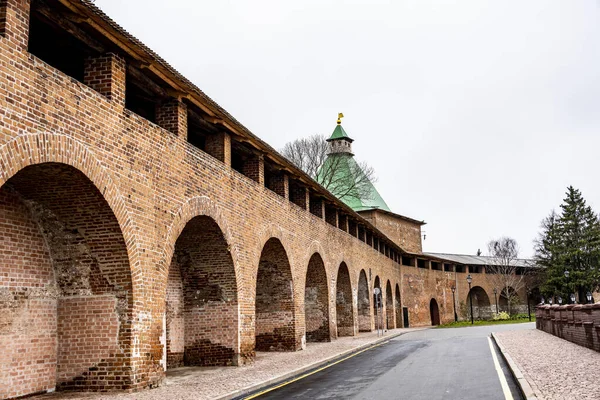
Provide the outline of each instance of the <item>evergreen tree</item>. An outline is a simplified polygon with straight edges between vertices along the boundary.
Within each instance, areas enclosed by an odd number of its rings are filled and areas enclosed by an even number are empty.
[[[545,277],[542,287],[542,291],[546,296],[561,295],[566,301],[570,293],[578,293],[581,302],[585,297],[585,292],[597,289],[600,282],[600,222],[598,217],[586,203],[580,192],[572,186],[568,186],[566,196],[561,205],[561,212],[559,216],[553,211],[542,223],[542,231],[536,243],[535,261],[545,269],[544,273]],[[565,278],[565,271],[569,271],[569,277]]]

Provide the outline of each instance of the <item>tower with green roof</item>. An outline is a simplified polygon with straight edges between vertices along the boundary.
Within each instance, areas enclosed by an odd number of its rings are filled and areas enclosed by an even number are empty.
[[[344,115],[340,113],[338,117],[337,124],[332,134],[327,140],[329,147],[327,157],[320,169],[317,175],[317,181],[327,188],[334,194],[355,211],[362,211],[376,209],[391,211],[370,180],[368,180],[363,171],[354,158],[352,151],[352,145],[353,139],[348,136],[341,124],[341,119]]]

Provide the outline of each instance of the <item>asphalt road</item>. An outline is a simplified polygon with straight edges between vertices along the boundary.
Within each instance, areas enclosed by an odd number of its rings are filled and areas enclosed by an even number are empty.
[[[433,400],[437,399],[488,400],[523,399],[497,348],[494,351],[507,382],[508,395],[503,391],[499,374],[495,366],[488,338],[491,332],[520,329],[534,329],[534,324],[522,324],[443,329],[432,329],[408,333],[317,373],[262,395],[257,399],[398,399]]]

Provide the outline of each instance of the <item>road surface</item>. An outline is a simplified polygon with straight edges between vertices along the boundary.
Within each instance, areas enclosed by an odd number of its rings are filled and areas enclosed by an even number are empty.
[[[534,323],[461,328],[431,329],[405,334],[321,371],[266,393],[252,396],[261,400],[276,399],[398,399],[433,400],[437,399],[478,400],[484,399],[488,400],[523,399],[497,348],[489,338],[491,332],[535,328]]]

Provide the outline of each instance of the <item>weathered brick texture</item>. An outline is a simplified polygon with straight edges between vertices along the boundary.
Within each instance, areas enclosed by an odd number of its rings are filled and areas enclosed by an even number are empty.
[[[116,104],[125,106],[125,92],[126,66],[123,58],[113,53],[110,53],[100,57],[90,57],[86,59],[84,73],[84,83]]]
[[[395,327],[398,328],[403,328],[402,307],[400,291],[400,288],[398,284],[396,284],[395,291],[394,303],[395,319]]]
[[[256,339],[256,350],[261,351],[286,350],[298,350],[301,346],[301,339],[296,335],[295,324],[296,318],[293,298],[292,273],[286,252],[281,243],[278,239],[271,239],[266,243],[262,252],[258,268],[256,288],[256,325],[255,329]]]
[[[573,304],[569,305],[548,305],[538,306],[535,313],[536,317],[536,328],[574,343],[594,350],[600,352],[600,303],[595,304],[577,305]]]
[[[336,300],[337,336],[355,336],[355,331],[352,290],[351,280],[348,268],[346,264],[342,263],[339,267],[336,282]]]
[[[364,270],[361,270],[360,273],[358,285],[358,296],[357,300],[358,312],[358,322],[359,332],[370,332],[373,328],[372,324],[371,309],[371,296],[368,282],[366,274]]]
[[[398,307],[408,307],[411,326],[430,324],[429,301],[436,297],[442,322],[453,320],[451,286],[457,285],[457,302],[465,300],[468,291],[464,273],[438,271],[401,265],[394,246],[366,221],[329,197],[329,221],[324,220],[324,193],[296,172],[280,182],[265,185],[265,157],[270,163],[277,155],[251,151],[239,172],[232,168],[232,142],[241,140],[234,130],[224,131],[236,122],[211,119],[206,124],[220,123],[223,132],[207,135],[204,151],[185,140],[189,110],[195,103],[167,87],[158,101],[156,124],[125,108],[129,67],[155,71],[157,67],[111,45],[116,54],[98,50],[81,57],[81,77],[70,77],[28,51],[30,5],[28,0],[7,0],[3,35],[0,39],[0,293],[0,399],[56,389],[94,391],[137,390],[162,384],[166,369],[184,365],[236,365],[252,360],[256,351],[301,350],[306,340],[329,338],[373,329],[373,287],[385,281],[384,315],[398,323]],[[476,274],[473,281],[491,295],[484,274]],[[205,99],[199,115],[208,114],[214,105]],[[37,38],[39,44],[52,46],[53,41]],[[390,288],[400,287],[395,300]],[[139,51],[137,43],[126,42]],[[78,1],[80,13],[86,7]]]
[[[316,254],[311,257],[309,263],[306,278],[304,301],[305,312],[306,342],[319,342],[330,341],[329,320],[329,302],[327,278],[324,264],[320,254]]]
[[[393,294],[391,284],[388,279],[386,286],[385,291],[384,303],[385,301],[385,323],[386,329],[393,329],[395,326],[395,320],[394,305]]]

